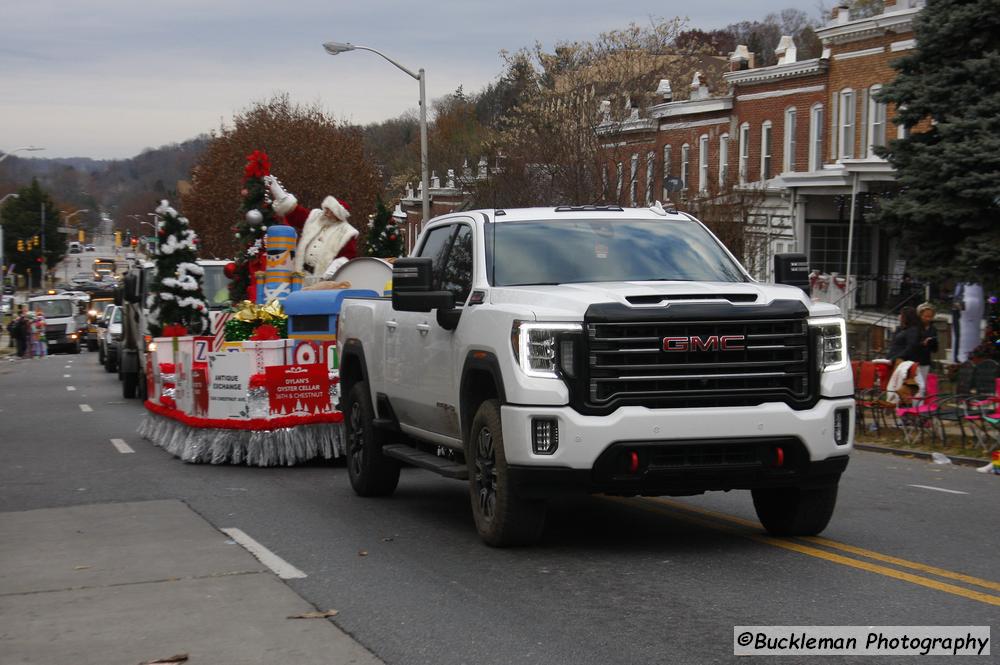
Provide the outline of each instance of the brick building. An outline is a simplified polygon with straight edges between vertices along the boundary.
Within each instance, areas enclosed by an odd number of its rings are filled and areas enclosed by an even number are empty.
[[[607,178],[620,188],[608,197],[629,204],[643,205],[655,199],[670,199],[682,207],[695,209],[721,194],[752,193],[755,198],[748,220],[755,245],[744,252],[745,263],[758,277],[768,279],[773,253],[792,251],[807,253],[811,267],[822,272],[853,275],[851,285],[838,282],[845,301],[850,298],[855,320],[878,316],[864,313],[891,304],[898,293],[905,267],[895,246],[867,217],[879,197],[892,195],[896,188],[894,171],[886,161],[874,156],[873,148],[899,135],[891,120],[894,111],[873,99],[881,86],[896,77],[890,62],[916,46],[911,23],[923,0],[886,0],[881,14],[854,20],[843,5],[834,8],[829,23],[815,31],[824,45],[821,57],[798,62],[794,42],[785,36],[777,47],[778,65],[756,68],[753,55],[741,46],[730,57],[730,71],[724,75],[725,93],[712,95],[696,74],[688,100],[673,101],[669,81],[661,81],[657,94],[663,97],[648,110],[646,118],[635,118],[607,134],[607,147],[616,149]]]

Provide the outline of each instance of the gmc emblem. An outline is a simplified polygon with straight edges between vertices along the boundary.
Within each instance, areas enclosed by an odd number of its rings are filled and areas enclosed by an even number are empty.
[[[712,335],[703,338],[699,336],[679,337],[663,337],[663,352],[710,351],[738,351],[745,350],[745,335]]]

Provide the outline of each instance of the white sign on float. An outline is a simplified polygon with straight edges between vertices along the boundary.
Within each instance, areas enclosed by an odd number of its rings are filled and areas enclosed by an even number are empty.
[[[178,410],[186,414],[192,414],[194,403],[192,377],[192,351],[189,344],[187,348],[181,347],[176,355],[175,362],[176,371],[175,380],[175,400]]]
[[[209,354],[209,408],[208,417],[212,419],[237,418],[249,418],[247,395],[251,370],[251,359],[249,354],[239,353],[216,352]]]

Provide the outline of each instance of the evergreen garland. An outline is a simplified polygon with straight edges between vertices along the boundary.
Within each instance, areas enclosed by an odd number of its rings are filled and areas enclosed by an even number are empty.
[[[403,252],[403,235],[402,230],[395,222],[380,196],[376,205],[376,210],[366,237],[366,253],[370,256],[384,258],[394,258],[400,256]]]
[[[266,229],[279,221],[271,207],[270,195],[264,177],[270,175],[270,163],[266,153],[256,150],[247,157],[242,192],[243,200],[241,208],[243,219],[234,226],[233,230],[239,244],[235,262],[236,266],[230,286],[230,299],[234,304],[247,299],[247,290],[254,278],[251,265],[265,250],[264,246]]]
[[[198,334],[208,329],[207,314],[208,310],[202,288],[203,268],[197,264],[197,235],[189,228],[189,222],[163,200],[155,212],[160,218],[157,231],[160,246],[156,255],[156,271],[147,300],[149,333],[155,337],[161,335],[166,326],[181,325],[191,334]]]

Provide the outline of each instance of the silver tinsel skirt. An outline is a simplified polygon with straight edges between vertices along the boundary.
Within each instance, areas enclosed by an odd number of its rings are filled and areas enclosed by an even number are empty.
[[[172,419],[147,411],[137,431],[141,436],[186,462],[218,464],[244,464],[250,466],[290,466],[317,458],[330,459],[343,455],[342,423],[322,423],[264,430],[221,429],[192,427]]]

